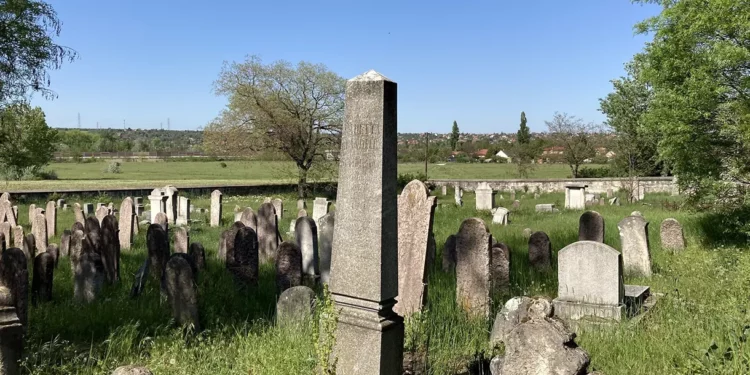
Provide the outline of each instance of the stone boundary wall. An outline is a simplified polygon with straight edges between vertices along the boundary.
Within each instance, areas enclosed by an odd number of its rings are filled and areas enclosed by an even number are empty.
[[[588,185],[587,192],[596,193],[605,193],[610,187],[614,191],[618,191],[624,186],[628,186],[631,181],[627,178],[582,178],[578,179],[518,179],[496,180],[464,179],[431,179],[428,181],[438,187],[445,186],[452,187],[457,185],[466,191],[474,191],[477,185],[481,182],[487,182],[494,191],[508,191],[512,190],[523,191],[526,185],[529,192],[535,192],[538,188],[540,192],[544,193],[559,192],[564,192],[565,185],[572,184],[584,184]],[[678,189],[674,177],[641,177],[639,182],[645,193],[670,193],[674,194]]]

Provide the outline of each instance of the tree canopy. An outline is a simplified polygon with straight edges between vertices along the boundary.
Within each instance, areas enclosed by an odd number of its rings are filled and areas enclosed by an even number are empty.
[[[345,84],[345,79],[330,71],[324,65],[301,62],[295,66],[285,61],[276,61],[265,65],[258,56],[250,56],[244,62],[226,63],[215,83],[216,94],[228,97],[229,102],[225,110],[204,129],[204,148],[211,152],[223,151],[236,153],[241,152],[251,153],[269,149],[280,150],[296,163],[298,171],[298,192],[301,197],[306,195],[308,172],[316,161],[325,160],[327,154],[336,154],[339,148],[341,127],[343,123]]]
[[[61,29],[61,23],[51,5],[39,0],[0,0],[0,108],[12,102],[26,99],[31,92],[39,92],[46,98],[55,98],[55,94],[50,88],[49,70],[59,69],[65,61],[73,61],[78,54],[70,48],[56,44],[52,38],[59,36]]]
[[[556,112],[551,121],[545,121],[550,133],[555,142],[563,147],[563,158],[570,167],[573,179],[579,177],[579,168],[587,159],[592,158],[595,154],[594,144],[592,138],[592,134],[597,127],[591,123],[585,123],[582,119],[563,113]]]
[[[0,111],[0,170],[7,179],[19,179],[32,177],[38,175],[42,168],[52,160],[57,140],[57,131],[47,125],[44,113],[40,107],[33,108],[25,103],[15,103],[7,106]]]
[[[746,1],[720,0],[637,0],[636,3],[652,3],[662,6],[660,14],[635,25],[638,32],[653,35],[653,40],[632,60],[640,69],[637,77],[650,91],[651,97],[642,119],[645,130],[658,136],[657,148],[659,156],[676,175],[682,188],[692,192],[695,197],[710,197],[723,190],[725,199],[735,197],[737,201],[743,201],[741,186],[750,186],[750,16],[750,3]]]

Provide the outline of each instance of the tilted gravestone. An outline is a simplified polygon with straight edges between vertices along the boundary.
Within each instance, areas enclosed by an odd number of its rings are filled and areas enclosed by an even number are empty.
[[[85,220],[85,217],[83,213],[81,205],[78,203],[74,203],[73,207],[75,219],[75,221],[79,223],[84,224]]]
[[[0,209],[3,214],[0,218],[0,221],[5,221],[9,223],[13,227],[18,225],[17,221],[17,217],[11,202],[9,201],[4,201],[0,200]]]
[[[443,271],[447,272],[451,272],[455,270],[456,264],[456,235],[449,235],[444,245],[442,256],[442,267]]]
[[[84,222],[77,222],[77,221],[73,223],[71,227],[71,233],[75,232],[77,230],[83,231],[84,233],[86,232],[84,224],[85,220]]]
[[[302,268],[303,276],[308,280],[314,282],[320,273],[319,267],[318,238],[318,233],[316,225],[312,218],[306,217],[301,217],[296,220],[295,227],[295,237],[296,243],[301,250],[302,262]]]
[[[244,285],[257,285],[259,278],[259,261],[258,238],[256,232],[251,228],[247,227],[243,227],[238,229],[234,238],[234,243],[231,249],[227,245],[227,269],[234,275],[236,280]]]
[[[71,236],[70,245],[70,251],[69,253],[71,265],[71,269],[72,273],[75,273],[75,268],[80,259],[83,252],[83,243],[85,236],[84,232],[80,230],[75,230]]]
[[[107,282],[111,284],[118,282],[120,277],[120,246],[118,232],[118,224],[114,215],[107,215],[102,219],[101,238],[101,256],[104,267]]]
[[[458,305],[469,314],[474,316],[489,317],[491,305],[490,301],[491,285],[491,251],[492,237],[483,221],[478,218],[470,218],[463,221],[456,237],[456,279],[457,287],[456,296]]]
[[[330,276],[332,252],[332,248],[334,235],[335,211],[332,211],[320,218],[317,223],[319,236],[319,243],[320,275],[321,282],[326,284],[330,281]]]
[[[26,256],[28,261],[31,262],[34,258],[36,254],[36,243],[35,236],[31,233],[30,233],[23,237],[23,251]]]
[[[277,225],[277,219],[274,207],[271,203],[263,203],[258,210],[258,224],[257,231],[259,246],[259,254],[261,263],[272,262],[276,259],[276,254],[279,243],[279,239]]]
[[[558,296],[553,302],[555,315],[565,320],[576,320],[587,317],[594,317],[619,320],[625,315],[624,294],[624,286],[622,274],[622,256],[618,251],[602,243],[591,241],[580,241],[569,245],[558,252]]]
[[[46,251],[48,241],[47,230],[47,220],[44,214],[36,214],[32,226],[32,233],[35,239],[36,248],[36,254],[42,253]]]
[[[99,231],[101,228],[100,222],[97,218],[88,216],[85,220],[84,227],[85,228],[84,233],[88,233],[92,231]]]
[[[49,240],[57,235],[57,207],[55,201],[49,201],[46,206],[45,213],[47,232],[47,239]]]
[[[185,254],[180,253],[171,255],[165,266],[164,275],[162,282],[162,289],[166,291],[168,301],[171,307],[173,317],[179,326],[191,326],[195,331],[200,331],[200,325],[198,307],[198,294],[193,267]]]
[[[347,81],[344,123],[342,129],[336,208],[337,214],[332,254],[330,290],[340,312],[335,334],[336,339],[333,354],[337,359],[337,372],[344,374],[396,374],[402,370],[404,330],[403,319],[392,311],[398,292],[398,240],[396,234],[398,230],[397,207],[397,145],[396,84],[373,70]]]
[[[247,227],[249,227],[257,232],[258,226],[258,219],[255,213],[252,208],[248,207],[241,211],[240,219],[239,221]]]
[[[509,219],[509,215],[510,211],[507,209],[502,207],[498,207],[493,209],[492,210],[493,217],[492,222],[493,224],[508,225]]]
[[[211,193],[210,202],[211,203],[210,210],[210,227],[217,227],[221,226],[222,222],[222,194],[220,190],[215,190]]]
[[[55,261],[53,255],[46,252],[37,255],[34,260],[32,287],[32,303],[35,307],[39,303],[47,302],[52,300],[54,265]]]
[[[641,216],[629,216],[618,222],[618,227],[620,234],[623,264],[623,270],[626,274],[650,277],[652,273],[651,264],[651,260],[648,237],[648,222]]]
[[[676,220],[672,218],[669,218],[662,221],[660,228],[660,236],[662,248],[670,250],[683,250],[685,247],[685,241],[681,224]]]
[[[205,269],[206,265],[205,252],[204,248],[202,244],[198,242],[194,242],[190,244],[189,255],[192,259],[199,272]]]
[[[126,197],[122,202],[120,207],[118,224],[119,226],[119,238],[120,248],[126,250],[130,249],[133,241],[134,231],[134,226],[138,225],[135,221],[135,206],[131,197]]]
[[[300,248],[294,243],[290,242],[283,242],[279,247],[278,255],[276,258],[276,288],[278,294],[289,288],[302,285],[302,256]]]
[[[579,217],[579,230],[578,241],[589,241],[604,242],[605,228],[604,218],[596,211],[586,211]]]
[[[551,243],[548,236],[545,232],[539,231],[531,235],[528,242],[529,246],[528,255],[529,253],[529,264],[534,268],[541,271],[548,270],[551,266],[552,255],[551,250]]]
[[[289,288],[283,291],[279,297],[276,306],[276,321],[277,325],[283,326],[299,324],[304,324],[310,321],[313,316],[315,301],[315,294],[313,290],[306,286],[301,285]]]
[[[157,282],[161,281],[163,270],[170,256],[169,245],[169,241],[167,233],[161,225],[157,224],[151,224],[148,229],[146,237],[147,241],[148,256],[150,260],[150,268],[149,272]]]
[[[189,233],[185,227],[179,227],[174,230],[174,253],[187,253],[189,245]]]
[[[406,185],[398,199],[398,253],[399,257],[398,268],[398,292],[399,299],[394,309],[399,315],[404,316],[421,311],[426,301],[428,274],[430,266],[428,251],[429,236],[432,230],[436,197],[431,197],[427,188],[424,183],[418,180],[413,180]]]
[[[29,285],[28,262],[26,255],[19,248],[9,248],[2,254],[2,258],[0,270],[0,285],[7,287],[11,291],[12,299],[16,312],[25,332],[28,326],[28,301]]]

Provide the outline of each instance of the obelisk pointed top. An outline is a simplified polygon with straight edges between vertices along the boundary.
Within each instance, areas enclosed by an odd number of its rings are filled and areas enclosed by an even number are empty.
[[[392,80],[374,70],[370,70],[349,80],[350,81],[386,81],[393,82]]]

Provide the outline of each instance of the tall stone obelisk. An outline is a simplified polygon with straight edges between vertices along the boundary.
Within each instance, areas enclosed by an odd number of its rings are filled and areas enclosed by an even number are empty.
[[[397,84],[377,72],[371,70],[347,82],[345,116],[342,132],[336,214],[331,266],[330,287],[339,316],[334,353],[337,359],[337,373],[344,375],[402,374],[402,366],[404,331],[403,318],[393,312],[398,290],[397,145]]]

